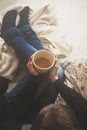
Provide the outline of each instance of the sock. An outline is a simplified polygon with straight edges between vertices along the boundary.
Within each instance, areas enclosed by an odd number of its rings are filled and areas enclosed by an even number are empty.
[[[28,20],[29,14],[29,7],[27,6],[23,8],[19,14],[20,16],[20,21],[18,27],[20,30],[24,25],[29,24],[29,18]]]
[[[17,14],[17,11],[15,10],[11,10],[9,11],[4,15],[1,29],[1,35],[2,37],[3,33],[5,33],[6,30],[12,27],[15,27],[15,23]]]

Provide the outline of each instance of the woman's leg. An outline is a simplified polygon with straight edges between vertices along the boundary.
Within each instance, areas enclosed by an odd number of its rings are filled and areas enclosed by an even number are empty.
[[[29,84],[28,84],[30,80],[30,76],[28,74],[22,78],[19,82],[17,86],[16,84],[16,87],[10,91],[10,92],[5,94],[4,97],[5,98],[7,103],[11,103],[15,101],[17,98],[23,91],[27,86],[27,85],[31,85]]]
[[[30,56],[36,52],[38,50],[36,49],[25,40],[19,29],[18,29],[14,27],[13,27],[9,29],[5,32],[5,33],[3,37],[6,42],[14,49],[18,57],[22,63],[27,64],[28,61]]]
[[[4,98],[5,102],[5,106],[9,106],[6,108],[8,108],[8,112],[16,119],[20,121],[24,121],[25,117],[26,119],[26,114],[28,113],[28,109],[31,108],[31,107],[33,103],[34,97],[35,92],[36,94],[36,84],[35,86],[33,82],[32,81],[32,80],[29,75],[28,75],[24,77],[13,90],[6,94],[5,94],[3,98]],[[4,105],[3,107],[5,108]]]
[[[2,37],[6,42],[8,44],[11,46],[12,46],[20,60],[24,63],[26,64],[29,59],[29,55],[30,57],[34,52],[38,51],[33,47],[24,39],[23,35],[20,31],[20,30],[15,27],[15,21],[17,14],[16,10],[10,10],[12,11],[8,11],[5,15],[3,19],[2,27],[1,31],[1,35]]]
[[[16,10],[10,10],[12,11],[8,11],[5,15],[3,19],[2,27],[1,31],[1,35],[2,37],[6,42],[8,44],[14,49],[19,59],[25,64],[28,62],[29,58],[33,53],[37,51],[38,50],[34,47],[28,42],[27,42],[23,36],[23,35],[19,29],[15,27],[15,22],[14,22],[16,18],[17,14]],[[41,50],[41,47],[39,43],[38,42],[35,44],[39,44],[37,45]],[[33,34],[31,32],[30,36],[31,34],[31,38]],[[33,37],[32,40],[33,42]],[[34,40],[35,42],[35,39]]]
[[[44,49],[44,48],[41,43],[41,42],[37,37],[36,33],[34,31],[31,27],[31,26],[27,24],[25,25],[21,28],[21,32],[23,33],[25,38],[27,41],[28,42],[34,47],[38,50]]]
[[[14,27],[11,28],[7,30],[6,31],[3,36],[3,37],[7,44],[9,44],[15,51],[18,57],[22,63],[26,64],[28,62],[29,58],[33,53],[37,51],[37,49],[36,49],[27,42],[24,38],[19,29],[18,29]]]
[[[27,6],[25,7],[21,10],[19,14],[20,16],[20,21],[18,27],[20,29],[24,36],[27,41],[34,47],[38,50],[43,49],[44,49],[44,48],[41,43],[39,39],[38,40],[37,36],[35,32],[31,27],[29,23],[29,7]]]

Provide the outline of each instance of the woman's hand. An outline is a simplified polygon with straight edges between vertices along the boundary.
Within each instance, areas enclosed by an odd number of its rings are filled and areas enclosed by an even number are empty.
[[[59,59],[55,58],[55,63],[52,69],[49,73],[49,77],[52,83],[56,81],[58,78],[58,73],[57,75],[58,68],[59,62],[58,64],[58,60]]]
[[[58,64],[58,60],[59,59],[55,58],[55,63],[52,69],[52,71],[51,69],[48,75],[50,79],[50,80],[52,83],[56,81],[58,78],[58,73],[57,75],[58,68],[59,62]],[[27,64],[27,68],[29,73],[30,73],[34,76],[38,76],[39,74],[35,69],[33,65],[32,60],[33,56],[31,56]]]
[[[27,68],[29,73],[30,73],[34,76],[38,76],[39,74],[35,69],[33,65],[32,60],[33,56],[31,56],[27,64]]]

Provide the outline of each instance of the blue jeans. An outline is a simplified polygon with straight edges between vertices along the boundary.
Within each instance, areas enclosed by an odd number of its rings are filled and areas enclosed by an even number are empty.
[[[21,30],[21,32],[18,28],[14,27],[13,27],[9,29],[4,33],[3,37],[4,39],[7,43],[8,44],[14,49],[18,57],[22,63],[26,64],[28,62],[29,58],[32,54],[38,50],[44,49],[44,48],[41,43],[39,39],[37,38],[36,34],[32,29],[30,26],[31,25],[25,25]]]
[[[16,99],[24,89],[24,87],[25,89],[28,84],[30,79],[30,76],[28,74],[22,78],[19,82],[17,86],[16,84],[16,87],[12,90],[11,91],[11,92],[5,94],[4,99],[5,97],[6,101],[8,104],[14,102]]]
[[[23,64],[24,63],[26,65],[28,61],[30,56],[35,52],[38,50],[44,49],[44,48],[41,43],[39,39],[38,39],[36,34],[30,26],[31,25],[26,25],[22,27],[20,31],[18,28],[14,27],[13,27],[9,29],[5,32],[3,38],[4,36],[4,39],[15,51],[17,55]],[[58,72],[59,77],[62,78],[63,76],[63,71],[62,67],[59,67]],[[19,86],[25,86],[26,77],[27,77],[26,75],[23,79],[23,80],[22,84],[21,81]],[[15,92],[14,90],[13,92],[15,96],[18,90],[19,91],[17,88]],[[20,90],[23,87],[19,87]],[[13,99],[12,96],[11,99]]]
[[[21,61],[22,63],[26,64],[28,62],[29,58],[32,54],[38,50],[44,49],[44,48],[41,43],[39,39],[37,38],[36,34],[32,29],[30,26],[31,25],[26,25],[22,27],[21,31],[18,29],[14,27],[13,27],[9,29],[5,32],[4,37],[5,41],[7,41],[7,43],[11,45],[15,51],[17,55]],[[59,78],[60,78],[62,79],[64,75],[63,70],[63,69],[60,65],[58,71]]]
[[[3,37],[4,37],[4,39],[15,51],[17,55],[21,61],[22,63],[26,64],[28,62],[29,58],[32,54],[38,50],[43,49],[44,49],[44,48],[41,43],[39,39],[37,38],[36,34],[30,26],[31,25],[25,25],[25,27],[24,25],[20,31],[18,28],[14,27],[11,28],[6,31]],[[9,93],[8,100],[13,100],[15,95],[16,97],[17,95],[17,93],[25,86],[27,86],[24,84],[27,84],[26,78],[28,80],[26,75],[23,79],[23,81],[19,82],[19,85],[15,88],[17,89],[13,90],[11,96]],[[59,77],[62,78],[63,76],[63,71],[62,67],[59,67],[58,72]]]

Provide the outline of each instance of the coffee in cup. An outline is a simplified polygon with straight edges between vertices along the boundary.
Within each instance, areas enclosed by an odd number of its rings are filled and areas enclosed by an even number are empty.
[[[33,56],[33,60],[32,58],[33,64],[36,70],[40,73],[44,73],[48,71],[53,67],[54,63],[54,55],[50,52],[46,50],[41,50],[37,51]]]

